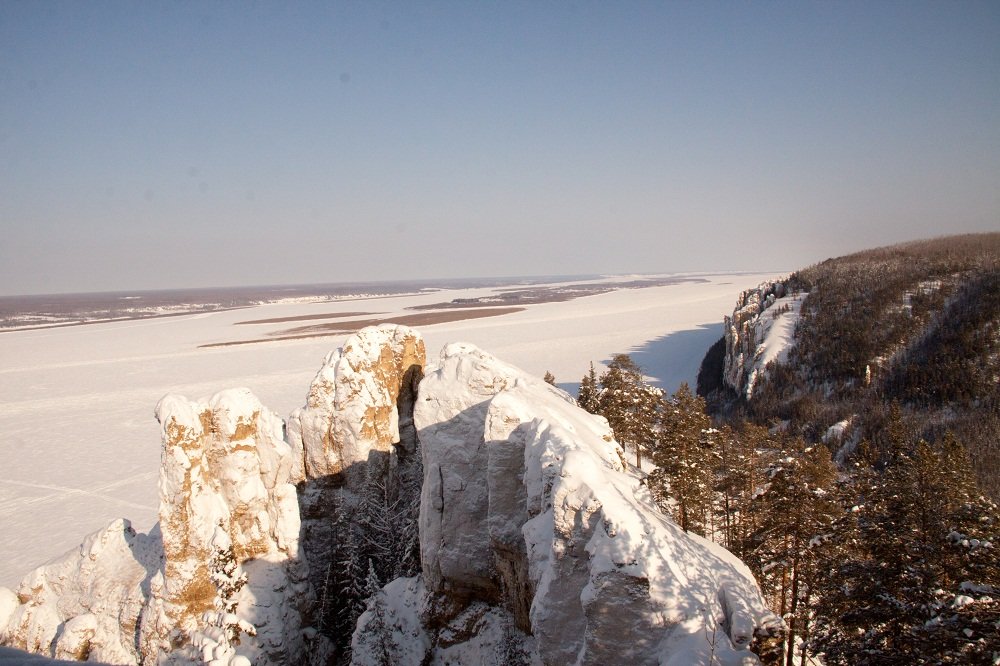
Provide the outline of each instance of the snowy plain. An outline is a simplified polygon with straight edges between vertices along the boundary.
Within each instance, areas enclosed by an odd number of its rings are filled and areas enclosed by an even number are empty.
[[[317,303],[288,303],[209,313],[0,334],[0,586],[15,587],[26,572],[78,545],[84,536],[119,517],[129,518],[138,531],[146,531],[157,521],[157,481],[160,459],[159,429],[152,408],[166,392],[199,399],[229,387],[246,386],[282,418],[304,403],[309,384],[329,350],[339,347],[348,334],[209,348],[200,345],[258,339],[297,323],[235,325],[243,321],[361,311],[402,316],[414,314],[405,308],[489,295],[499,288],[436,291],[412,295]],[[445,342],[468,341],[531,373],[553,372],[559,385],[573,393],[592,360],[598,366],[617,353],[629,353],[656,384],[672,392],[682,380],[693,384],[702,355],[722,334],[722,317],[730,313],[740,292],[776,275],[772,273],[697,275],[701,281],[634,289],[621,289],[568,301],[534,304],[517,313],[417,327],[426,341],[429,363],[433,364]],[[610,283],[634,278],[606,278]]]

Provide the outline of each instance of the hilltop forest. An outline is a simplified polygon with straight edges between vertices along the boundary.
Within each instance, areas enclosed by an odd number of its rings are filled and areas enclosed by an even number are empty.
[[[607,418],[617,437],[648,472],[646,483],[661,508],[685,529],[721,543],[750,566],[772,608],[784,619],[787,629],[782,637],[759,637],[753,647],[765,664],[995,664],[1000,657],[1000,516],[996,503],[1000,486],[1000,233],[943,238],[872,250],[822,262],[742,296],[724,337],[705,354],[695,394],[684,384],[670,396],[645,382],[641,371],[626,354],[614,357],[600,378],[592,367],[582,381],[578,404]],[[798,308],[790,341],[777,360],[749,371],[763,352],[769,323],[787,314],[794,303]],[[740,335],[761,346],[746,359],[733,358]],[[752,317],[737,315],[750,302]]]

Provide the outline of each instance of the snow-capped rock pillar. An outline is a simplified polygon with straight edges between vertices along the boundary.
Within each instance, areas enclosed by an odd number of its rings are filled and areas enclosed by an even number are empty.
[[[765,606],[752,575],[740,561],[719,546],[683,531],[657,509],[639,473],[625,466],[606,420],[583,412],[568,395],[468,344],[451,344],[442,351],[439,365],[421,382],[415,415],[425,467],[419,526],[423,584],[427,596],[425,626],[448,629],[452,642],[473,641],[461,627],[466,610],[488,605],[508,612],[541,663],[548,665],[627,663],[637,665],[699,663],[742,664],[759,663],[745,648],[756,627],[780,623]]]
[[[237,652],[255,663],[297,663],[304,651],[299,607],[307,601],[306,567],[298,558],[299,517],[295,486],[290,483],[293,460],[291,448],[283,439],[283,422],[245,389],[234,389],[218,393],[206,402],[192,402],[173,394],[162,398],[155,411],[162,428],[163,446],[160,479],[160,520],[164,557],[163,570],[152,579],[150,603],[143,617],[142,648],[146,661],[173,650],[172,659],[185,659],[189,651],[226,658],[235,657],[223,634],[244,634]]]

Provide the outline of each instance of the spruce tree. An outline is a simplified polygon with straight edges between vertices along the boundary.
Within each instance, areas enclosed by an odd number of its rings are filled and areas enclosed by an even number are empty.
[[[717,539],[729,550],[742,559],[747,559],[746,551],[751,548],[750,537],[756,530],[763,510],[755,499],[763,489],[767,469],[779,448],[765,428],[749,423],[741,423],[738,430],[724,425],[717,437],[717,465],[715,481],[718,498],[715,508],[721,531]]]
[[[703,399],[692,394],[687,384],[683,382],[670,399],[663,404],[657,442],[652,457],[658,469],[650,475],[648,482],[652,492],[662,508],[673,515],[677,523],[684,529],[705,536],[711,522],[715,466],[715,438],[720,432],[712,428],[711,419],[705,412]]]
[[[947,435],[940,447],[919,441],[915,447],[895,447],[881,474],[869,467],[855,474],[855,493],[849,500],[848,527],[838,532],[845,556],[828,567],[818,621],[821,628],[815,643],[828,664],[925,664],[937,663],[990,664],[1000,649],[1000,560],[994,543],[998,535],[997,506],[976,495],[970,467],[959,442]]]
[[[759,499],[765,504],[754,540],[760,544],[763,557],[758,558],[761,578],[772,593],[780,613],[786,620],[788,632],[785,638],[785,664],[793,666],[797,644],[806,645],[811,631],[811,621],[818,598],[818,589],[823,553],[828,544],[835,521],[839,518],[840,508],[835,496],[836,470],[825,447],[805,446],[801,440],[793,440],[784,447],[783,455],[771,464],[767,474],[769,481]],[[807,655],[800,650],[800,660],[804,663]]]
[[[368,572],[365,579],[366,609],[369,617],[355,637],[356,641],[357,653],[352,661],[377,666],[391,666],[399,661],[395,656],[397,646],[394,641],[384,597],[374,562],[368,559]]]
[[[656,440],[656,425],[662,392],[644,381],[641,370],[627,354],[617,354],[612,358],[607,370],[600,378],[601,390],[597,399],[598,413],[607,419],[618,441],[624,446],[633,446],[636,454],[636,466],[641,468],[642,450],[651,450]]]
[[[577,399],[577,404],[583,409],[592,414],[597,414],[600,408],[599,399],[600,390],[593,362],[591,362],[588,374],[582,378]]]

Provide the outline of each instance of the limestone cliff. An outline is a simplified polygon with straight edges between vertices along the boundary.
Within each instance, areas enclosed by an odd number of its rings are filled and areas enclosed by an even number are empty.
[[[329,354],[310,386],[305,406],[291,414],[289,421],[290,442],[304,460],[298,481],[352,473],[358,463],[367,463],[372,451],[388,454],[394,445],[401,444],[398,404],[401,396],[406,399],[419,379],[425,362],[424,344],[418,333],[404,326],[385,325],[370,328],[349,337],[342,347]]]
[[[756,384],[769,363],[784,360],[793,344],[794,329],[805,294],[788,292],[785,281],[764,282],[754,289],[743,291],[738,298],[732,315],[724,318],[725,352],[723,382],[740,396],[749,400],[752,396]]]
[[[147,658],[170,652],[187,657],[187,647],[223,660],[240,655],[254,663],[295,663],[305,656],[301,614],[309,599],[305,561],[298,557],[299,517],[295,485],[291,484],[293,463],[290,446],[283,440],[284,423],[244,388],[219,393],[206,402],[193,402],[173,395],[162,398],[155,411],[164,433],[160,479],[160,526],[165,564],[151,579],[151,591],[142,626],[142,651]]]

